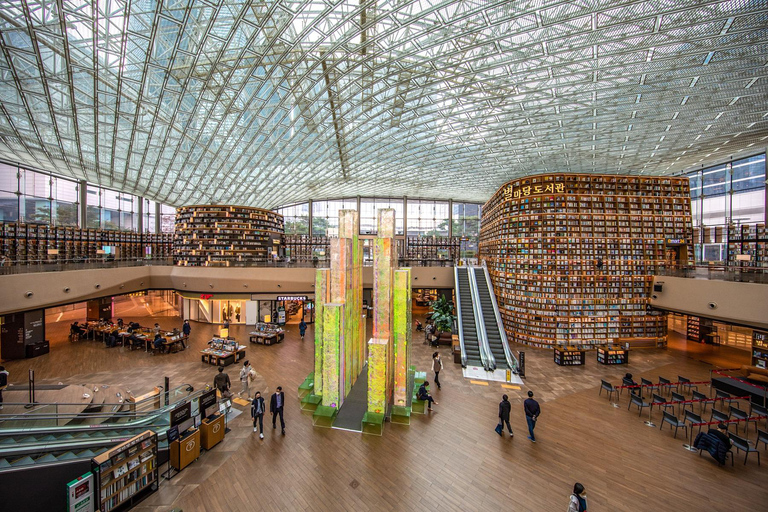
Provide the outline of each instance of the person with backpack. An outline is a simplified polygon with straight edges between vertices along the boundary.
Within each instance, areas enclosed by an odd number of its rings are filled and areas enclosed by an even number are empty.
[[[587,508],[586,493],[584,486],[577,482],[574,486],[573,493],[570,497],[569,506],[567,512],[587,512]]]
[[[251,414],[253,421],[253,432],[259,431],[260,440],[264,438],[263,429],[263,418],[265,410],[265,400],[261,395],[260,391],[256,391],[251,406]]]

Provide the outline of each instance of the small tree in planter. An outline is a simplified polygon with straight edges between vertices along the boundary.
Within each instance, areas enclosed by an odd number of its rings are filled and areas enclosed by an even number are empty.
[[[446,299],[445,296],[441,296],[439,299],[430,303],[431,310],[429,317],[432,320],[437,332],[436,334],[438,341],[443,332],[451,332],[452,330],[454,318],[453,311],[453,304]]]

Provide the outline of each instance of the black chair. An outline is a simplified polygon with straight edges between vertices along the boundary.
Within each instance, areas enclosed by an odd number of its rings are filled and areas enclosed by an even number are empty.
[[[685,410],[684,413],[685,414],[684,418],[684,422],[690,422],[691,432],[692,436],[692,429],[695,424],[699,424],[698,427],[698,432],[701,432],[703,420],[700,415],[696,414],[689,410]]]
[[[756,429],[760,421],[764,421],[767,428],[768,428],[768,408],[755,404],[751,404],[750,417],[758,417],[762,416],[764,418],[755,418],[755,424]]]
[[[692,385],[690,380],[684,377],[680,376],[678,376],[678,391],[681,389],[688,389],[690,393],[694,387],[698,392],[698,386],[693,384]]]
[[[678,402],[683,402],[686,400],[684,396],[675,392],[671,392],[671,401]],[[693,405],[691,404],[686,404],[680,403],[678,407],[684,410],[690,405],[691,406]],[[692,411],[692,406],[691,408]]]
[[[736,407],[731,406],[729,412],[729,419],[733,419],[744,420],[745,426],[745,433],[747,432],[750,419],[749,415],[744,411]],[[736,423],[735,428],[737,434],[739,430],[739,423]],[[756,421],[757,420],[751,420]]]
[[[698,400],[705,400],[709,398],[704,394],[697,391],[692,391],[692,398]],[[699,402],[700,406],[700,413],[701,413],[706,411],[706,407],[709,402]]]
[[[757,448],[759,443],[762,442],[764,443],[764,451],[768,446],[768,432],[764,431],[765,430],[758,429],[757,432],[757,439],[755,443],[755,448]]]
[[[727,422],[729,418],[728,414],[727,414],[714,408],[711,411],[711,416],[709,421]],[[726,427],[729,427],[730,423],[726,423]]]
[[[601,385],[599,393],[600,396],[602,392],[605,389],[608,393],[608,399],[610,400],[612,396],[612,394],[616,393],[618,399],[619,394],[617,389],[610,383],[604,380],[601,380]]]
[[[625,377],[623,378],[622,379],[622,385],[625,386],[632,386],[636,385],[632,379],[629,379]],[[629,388],[629,391],[634,394],[638,393],[640,388]],[[623,388],[620,389],[620,394],[624,393],[623,392]]]
[[[667,399],[660,395],[653,393],[651,402],[650,406],[652,411],[654,405],[659,405],[665,410],[671,407],[674,413],[674,405],[666,403]]]
[[[715,398],[722,400],[723,404],[728,403],[729,406],[733,404],[734,403],[738,404],[738,400],[732,398],[732,396],[728,393],[724,391],[719,390],[715,390]]]
[[[641,378],[641,385],[644,385],[641,389],[641,391],[640,395],[642,396],[643,392],[646,391],[651,394],[654,390],[660,391],[660,386],[657,384],[655,384],[648,380],[644,378]]]
[[[737,450],[737,454],[740,451],[745,451],[745,459],[744,464],[746,465],[747,460],[749,453],[753,452],[757,454],[758,460],[758,464],[760,467],[760,452],[756,448],[752,447],[748,444],[747,440],[732,433],[728,434],[734,446]]]
[[[635,395],[630,395],[630,401],[628,407],[628,411],[632,405],[637,406],[639,411],[639,417],[642,413],[642,409],[651,406],[651,404],[643,400],[641,396]]]
[[[672,382],[667,379],[660,376],[659,379],[659,385],[660,391],[663,390],[670,390],[673,388],[677,390],[677,384],[673,384]]]
[[[673,427],[675,428],[674,438],[676,438],[677,430],[680,428],[684,428],[686,432],[686,438],[688,435],[688,426],[684,422],[680,422],[677,417],[663,410],[663,418],[660,427],[660,431],[662,428],[664,423],[668,423]]]

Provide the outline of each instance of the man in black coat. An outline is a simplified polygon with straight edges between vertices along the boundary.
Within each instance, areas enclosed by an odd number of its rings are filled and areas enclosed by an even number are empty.
[[[273,429],[277,428],[276,427],[276,423],[277,415],[279,414],[282,432],[281,432],[284,436],[285,432],[285,424],[283,416],[284,406],[284,394],[281,386],[278,386],[275,393],[271,396],[270,407],[270,411],[272,415]]]
[[[508,399],[508,395],[504,394],[501,401],[499,405],[499,417],[500,421],[498,426],[496,430],[499,435],[503,437],[503,429],[505,422],[511,438],[513,436],[513,432],[510,423],[511,404]]]
[[[536,425],[536,422],[540,414],[540,407],[537,401],[533,399],[533,391],[527,391],[528,398],[524,402],[524,410],[529,431],[529,434],[528,438],[535,443],[534,429]]]

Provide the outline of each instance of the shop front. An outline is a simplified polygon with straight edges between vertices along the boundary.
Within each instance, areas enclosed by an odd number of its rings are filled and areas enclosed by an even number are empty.
[[[292,324],[297,324],[304,320],[308,325],[315,322],[314,294],[279,295],[267,294],[252,294],[251,299],[253,314],[259,317],[259,322],[270,323],[275,323],[279,325]]]
[[[228,323],[232,325],[242,324],[253,325],[260,323],[271,323],[280,325],[291,324],[298,324],[303,320],[309,324],[315,322],[314,295],[241,294],[204,294],[185,293],[179,292],[183,300],[182,308],[184,319],[207,323],[221,324]]]

